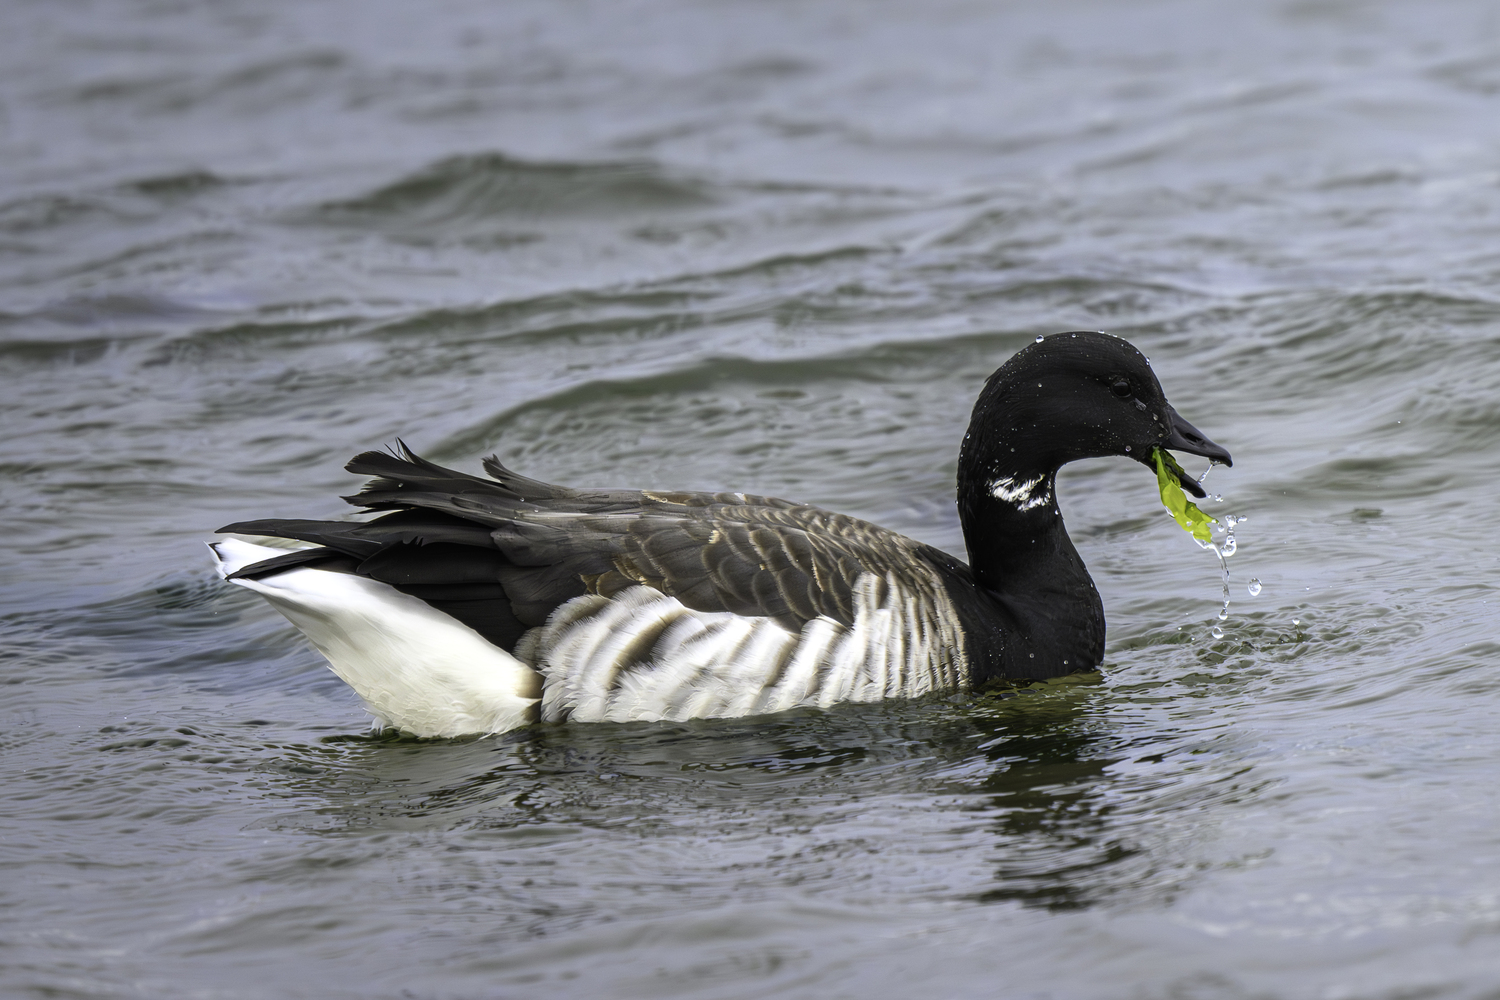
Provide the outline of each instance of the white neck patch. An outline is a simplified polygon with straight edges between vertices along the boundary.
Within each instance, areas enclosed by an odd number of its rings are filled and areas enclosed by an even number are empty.
[[[1012,477],[997,479],[990,484],[989,489],[992,496],[1001,501],[1015,505],[1018,510],[1025,511],[1048,503],[1051,499],[1051,490],[1042,487],[1047,477],[1043,475],[1030,480],[1018,481]]]

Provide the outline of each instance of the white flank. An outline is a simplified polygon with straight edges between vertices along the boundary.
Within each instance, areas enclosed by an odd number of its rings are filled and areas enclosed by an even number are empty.
[[[826,707],[839,702],[914,696],[961,685],[965,678],[957,616],[936,578],[918,592],[901,589],[889,578],[864,573],[855,584],[855,622],[851,628],[822,616],[793,633],[771,619],[688,609],[673,597],[644,586],[629,587],[609,599],[590,595],[576,598],[559,608],[547,624],[527,634],[516,654],[534,663],[545,679],[541,717],[550,721],[651,721],[741,717],[801,707]]]
[[[813,618],[795,634],[769,618],[690,610],[675,598],[645,586],[631,586],[609,598],[587,594],[560,605],[545,625],[527,631],[511,656],[462,623],[387,585],[347,573],[300,567],[259,579],[230,581],[260,594],[308,637],[338,675],[362,697],[379,725],[424,738],[505,732],[538,717],[550,721],[652,721],[742,717],[792,709],[906,697],[957,687],[968,679],[957,615],[935,573],[926,570],[917,587],[901,587],[893,577],[865,573],[855,582],[855,622],[849,628],[828,617]],[[221,576],[287,551],[234,540],[211,543]]]
[[[451,617],[387,585],[351,574],[297,567],[260,580],[230,581],[262,595],[310,640],[327,659],[332,670],[362,697],[380,727],[392,727],[421,738],[504,732],[534,719],[540,678],[533,670]],[[234,540],[211,543],[221,576],[288,551]]]
[[[1012,477],[998,479],[990,484],[990,492],[996,499],[1013,504],[1022,511],[1046,504],[1051,500],[1050,490],[1037,488],[1044,484],[1046,476],[1039,476],[1030,480],[1018,482]]]

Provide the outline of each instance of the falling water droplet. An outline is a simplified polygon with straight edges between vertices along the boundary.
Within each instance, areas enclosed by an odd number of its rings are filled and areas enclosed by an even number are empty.
[[[1044,336],[1040,334],[1036,336],[1035,341],[1036,343],[1040,343],[1044,341]]]
[[[1126,453],[1130,453],[1132,451],[1132,447],[1129,445],[1125,445],[1124,449]]]
[[[1211,628],[1211,634],[1214,639],[1222,639],[1224,636],[1224,631],[1220,626],[1216,625]]]
[[[1258,596],[1262,589],[1262,585],[1258,578],[1251,578],[1248,582],[1248,594],[1253,597]]]
[[[1210,530],[1216,541],[1212,539],[1206,541],[1198,540],[1198,544],[1214,554],[1220,563],[1222,590],[1222,604],[1217,616],[1219,621],[1228,620],[1231,601],[1231,580],[1226,560],[1237,552],[1235,529],[1249,518],[1243,515],[1224,514],[1215,519]],[[1252,597],[1259,592],[1259,581],[1253,581]],[[1222,497],[1215,494],[1205,498],[1222,502]],[[1206,469],[1204,477],[1208,474]]]
[[[1246,518],[1232,515],[1224,515],[1221,526],[1224,533],[1224,539],[1217,544],[1210,542],[1199,544],[1212,551],[1219,561],[1221,570],[1222,590],[1222,605],[1218,615],[1219,621],[1228,620],[1231,597],[1230,576],[1227,565],[1227,559],[1235,553],[1237,546],[1234,534],[1235,527]]]
[[[1296,626],[1300,626],[1300,619],[1293,619],[1292,625]]]

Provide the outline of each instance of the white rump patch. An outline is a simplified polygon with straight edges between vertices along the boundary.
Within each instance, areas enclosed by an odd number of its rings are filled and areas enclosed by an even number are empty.
[[[1001,478],[992,482],[989,487],[991,495],[1000,500],[1014,505],[1022,511],[1046,504],[1052,499],[1050,489],[1042,488],[1046,480],[1046,476],[1039,476],[1033,479],[1019,482],[1012,477]]]
[[[730,718],[777,712],[797,707],[827,707],[839,702],[909,697],[958,686],[967,680],[957,616],[936,578],[919,592],[897,588],[892,579],[867,573],[855,582],[855,624],[849,628],[826,616],[811,620],[796,634],[769,618],[689,610],[675,598],[645,586],[628,587],[611,598],[585,595],[560,606],[546,625],[528,632],[515,654],[533,663],[545,678],[541,717],[550,721],[678,721],[695,718]]]
[[[256,580],[237,579],[230,582],[257,592],[298,628],[329,661],[330,668],[362,697],[379,727],[393,727],[417,737],[443,737],[504,732],[533,720],[541,681],[533,670],[457,620],[388,585],[351,574],[299,567]],[[222,577],[261,560],[285,554],[289,551],[231,539],[210,544]]]

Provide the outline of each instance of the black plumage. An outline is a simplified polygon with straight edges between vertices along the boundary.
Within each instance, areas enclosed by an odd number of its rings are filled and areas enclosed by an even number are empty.
[[[314,546],[252,564],[229,577],[256,580],[301,567],[352,574],[390,585],[467,625],[508,653],[575,598],[610,599],[637,585],[672,596],[686,609],[773,620],[795,635],[820,618],[853,630],[862,614],[891,602],[912,610],[902,648],[932,649],[934,636],[962,648],[922,654],[932,661],[903,663],[900,671],[977,684],[993,678],[1044,678],[1097,667],[1103,655],[1104,617],[1098,594],[1066,531],[1054,494],[1056,470],[1065,462],[1102,455],[1127,455],[1149,466],[1155,448],[1171,448],[1229,464],[1229,454],[1175,414],[1143,355],[1121,339],[1083,332],[1055,335],[1023,349],[990,377],[977,403],[959,456],[958,505],[971,563],[876,525],[804,504],[736,493],[569,489],[526,478],[487,458],[487,479],[441,468],[399,444],[394,453],[366,452],[348,463],[348,471],[373,478],[348,502],[381,515],[368,522],[261,520],[230,524],[220,531],[298,539]],[[637,634],[621,663],[647,662],[670,621]],[[793,655],[783,649],[768,675],[778,677]],[[1183,487],[1201,496],[1201,488],[1184,476]]]

